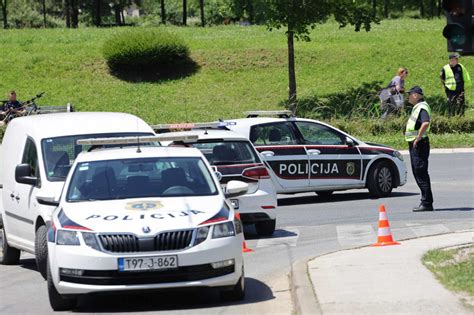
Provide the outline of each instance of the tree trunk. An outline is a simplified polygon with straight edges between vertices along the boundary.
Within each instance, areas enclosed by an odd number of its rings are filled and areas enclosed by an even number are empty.
[[[201,26],[203,27],[205,26],[205,22],[204,5],[204,0],[199,0],[200,9],[201,21]]]
[[[121,8],[120,4],[115,4],[114,9],[115,22],[117,26],[121,26],[122,25],[122,21],[120,13],[121,9]]]
[[[288,50],[288,60],[289,90],[289,100],[288,98],[289,108],[293,114],[296,114],[297,86],[296,88],[295,60],[294,55],[294,35],[292,31],[288,28],[287,38]]]
[[[425,16],[424,1],[422,0],[419,1],[420,5],[420,16],[423,17]]]
[[[377,14],[377,5],[376,1],[377,2],[376,0],[372,0],[373,14],[375,17]]]
[[[66,26],[67,28],[71,28],[71,10],[70,1],[73,1],[71,0],[64,0],[64,13],[66,21]]]
[[[387,18],[388,18],[389,14],[389,0],[384,0],[384,17]]]
[[[95,0],[95,17],[94,22],[97,27],[101,25],[101,4],[102,0]]]
[[[8,28],[7,13],[7,0],[0,0],[1,2],[0,1],[2,11],[3,21],[3,28],[6,29]]]
[[[160,0],[161,10],[161,18],[162,24],[166,24],[166,17],[165,4],[165,0]]]
[[[255,12],[254,7],[252,1],[253,0],[247,0],[246,5],[246,10],[249,18],[249,22],[253,24],[255,23]]]
[[[432,19],[435,15],[435,0],[430,0],[430,15]]]
[[[46,15],[46,0],[42,0],[43,14],[43,18],[44,28],[48,27],[47,26]]]
[[[183,0],[183,10],[182,23],[185,27],[187,24],[187,0]]]
[[[438,0],[437,10],[437,14],[439,18],[440,17],[442,12],[442,0]]]
[[[78,28],[78,16],[79,12],[78,11],[78,0],[68,0],[71,1],[71,24],[73,28]]]

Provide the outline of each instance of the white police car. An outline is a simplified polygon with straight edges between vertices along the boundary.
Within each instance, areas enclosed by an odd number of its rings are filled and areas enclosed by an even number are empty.
[[[243,236],[241,223],[227,199],[245,193],[248,187],[244,182],[230,181],[224,194],[212,169],[200,151],[193,148],[171,147],[128,147],[101,149],[79,154],[67,178],[59,204],[53,215],[48,234],[48,249],[49,253],[47,282],[50,304],[55,311],[74,307],[78,295],[97,292],[175,288],[214,287],[220,289],[223,299],[242,299],[244,295],[244,267],[242,253]],[[79,140],[79,144],[95,145],[129,143],[138,138]],[[163,137],[139,138],[140,143],[147,141],[164,141]]]
[[[249,186],[248,192],[244,195],[235,198],[231,200],[235,209],[239,211],[243,224],[254,224],[258,235],[263,236],[268,236],[274,233],[276,225],[277,196],[267,168],[253,146],[247,138],[237,133],[221,128],[227,125],[223,123],[183,123],[181,124],[167,124],[151,126],[155,131],[160,132],[179,129],[184,131],[166,133],[168,137],[189,136],[194,136],[198,139],[191,141],[186,141],[185,145],[196,147],[205,155],[211,165],[215,167],[220,175],[220,183],[224,188],[231,179],[246,182]],[[168,143],[174,145],[182,143],[178,141]]]
[[[248,118],[231,120],[228,128],[249,138],[259,152],[271,170],[271,175],[278,193],[293,193],[314,191],[323,196],[329,196],[333,191],[362,188],[367,188],[373,197],[382,197],[390,195],[393,188],[404,185],[407,180],[407,171],[401,153],[389,147],[363,142],[327,124],[315,120],[292,117],[290,111],[256,111],[247,113]],[[276,115],[281,117],[260,117],[260,116]]]

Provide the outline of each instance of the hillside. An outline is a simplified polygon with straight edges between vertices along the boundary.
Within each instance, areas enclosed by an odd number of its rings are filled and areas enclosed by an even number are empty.
[[[219,118],[241,117],[244,110],[277,108],[287,96],[286,40],[282,31],[268,32],[264,26],[221,26],[202,28],[192,28],[166,27],[183,37],[190,47],[192,59],[198,63],[199,69],[195,74],[179,80],[160,82],[131,82],[120,79],[109,74],[101,53],[102,43],[114,33],[122,31],[118,28],[108,28],[0,30],[0,46],[2,50],[0,81],[0,94],[3,98],[9,89],[16,89],[20,99],[25,99],[41,91],[46,91],[46,96],[38,103],[56,105],[72,102],[80,111],[121,111],[135,113],[151,123],[189,121],[207,121]],[[444,95],[439,79],[439,71],[447,61],[446,43],[441,33],[445,20],[404,20],[385,20],[379,25],[374,25],[372,31],[355,33],[350,27],[340,30],[335,22],[317,26],[313,33],[311,42],[298,42],[296,46],[298,95],[302,97],[315,95],[320,96],[342,91],[375,81],[388,82],[399,66],[407,66],[410,72],[407,82],[407,86],[420,85],[428,95]],[[474,57],[465,57],[460,60],[474,75]],[[474,88],[466,96],[472,103],[474,99]]]

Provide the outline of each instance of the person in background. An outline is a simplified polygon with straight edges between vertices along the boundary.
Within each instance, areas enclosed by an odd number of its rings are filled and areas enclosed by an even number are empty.
[[[404,67],[400,67],[397,71],[396,75],[392,79],[385,89],[384,89],[380,95],[382,102],[382,112],[381,118],[384,119],[390,114],[399,111],[403,104],[403,96],[401,96],[405,91],[405,79],[408,74],[408,69]]]
[[[458,115],[464,116],[465,108],[465,87],[471,86],[471,80],[467,69],[461,64],[459,62],[460,55],[457,53],[453,53],[449,55],[449,63],[442,68],[440,76],[441,81],[444,87],[448,102],[448,112],[449,116]]]
[[[417,207],[413,208],[413,211],[433,211],[433,199],[430,178],[428,171],[428,162],[430,151],[429,136],[431,117],[431,110],[429,106],[424,100],[423,90],[418,86],[414,86],[408,91],[409,97],[408,101],[414,106],[412,110],[406,126],[405,139],[408,143],[412,170],[417,184],[421,191],[421,204]]]

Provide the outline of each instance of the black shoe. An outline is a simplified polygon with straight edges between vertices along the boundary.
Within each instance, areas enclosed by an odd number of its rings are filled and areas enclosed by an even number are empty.
[[[428,206],[421,204],[417,207],[413,208],[413,212],[431,211],[435,211],[434,210],[432,206],[433,205]]]

